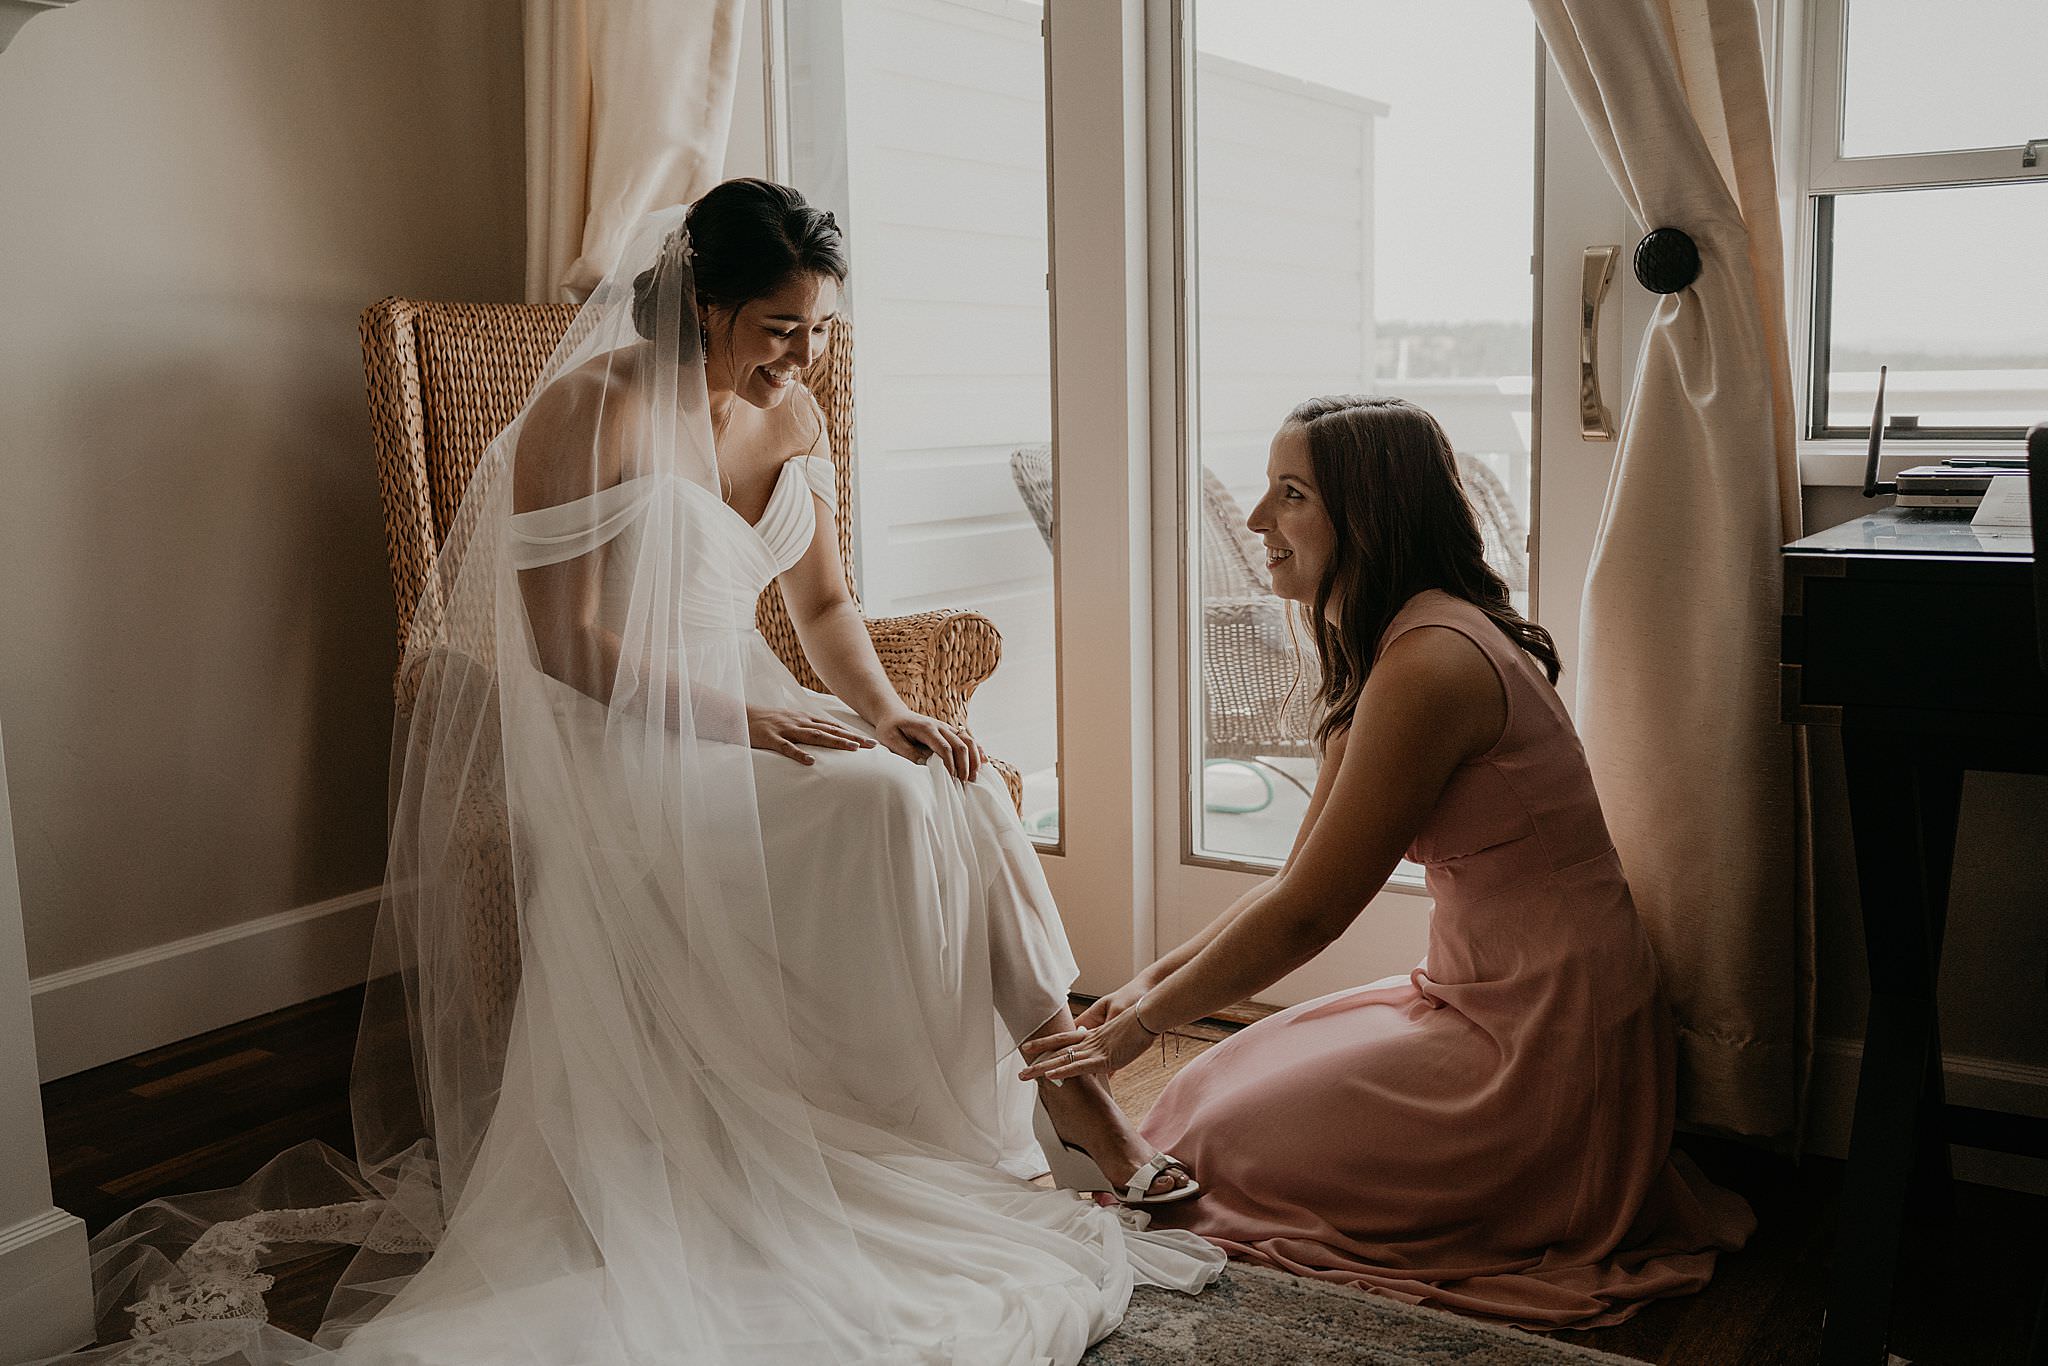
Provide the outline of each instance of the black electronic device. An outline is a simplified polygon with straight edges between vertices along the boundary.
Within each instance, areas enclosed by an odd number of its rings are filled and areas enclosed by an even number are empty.
[[[1881,366],[1872,421],[1870,429],[1866,470],[1862,490],[1864,497],[1869,498],[1898,493],[1897,484],[1890,482],[1880,483],[1877,478],[1884,423],[1884,404],[1887,366]]]
[[[1916,466],[1900,471],[1893,481],[1877,480],[1882,442],[1886,427],[1884,406],[1888,367],[1881,366],[1869,437],[1866,469],[1861,492],[1867,498],[1895,494],[1898,506],[1969,511],[1979,506],[1994,477],[2026,474],[2026,458],[2001,455],[1948,457],[1936,464]],[[1902,425],[1913,420],[1900,418]]]
[[[2027,456],[2030,473],[2029,502],[2034,554],[2033,579],[2038,653],[2044,671],[2048,671],[2048,542],[2048,502],[2048,421],[2032,425],[2027,434]],[[2044,1307],[2036,1333],[2048,1338],[2048,1297],[2044,1297]]]

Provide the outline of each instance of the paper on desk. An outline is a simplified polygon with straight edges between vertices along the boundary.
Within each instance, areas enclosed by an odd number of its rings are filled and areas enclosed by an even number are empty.
[[[1994,476],[1970,523],[1974,527],[2003,527],[2030,528],[2029,477],[2023,473]]]

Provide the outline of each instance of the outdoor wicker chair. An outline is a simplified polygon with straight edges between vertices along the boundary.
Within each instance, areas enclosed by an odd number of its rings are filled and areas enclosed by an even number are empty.
[[[419,607],[438,612],[437,559],[461,505],[464,490],[486,447],[516,414],[576,314],[571,305],[447,303],[388,298],[364,310],[361,326],[369,404],[389,543],[401,660]],[[965,727],[969,697],[997,666],[1001,640],[992,622],[977,612],[940,610],[867,622],[883,667],[909,707]],[[502,806],[472,798],[465,805],[462,834],[472,881],[465,898],[471,965],[480,983],[481,1028],[502,1037],[519,975],[508,815]],[[838,536],[849,592],[855,592],[852,549],[853,423],[850,325],[838,318],[826,353],[804,374],[823,410],[838,476]],[[402,667],[394,685],[400,718],[433,701],[432,689],[458,685],[473,663],[430,649],[410,673]],[[757,627],[777,654],[804,686],[826,690],[804,655],[777,585],[770,584],[757,605]],[[1021,803],[1021,778],[1012,766],[992,758],[1015,803]]]
[[[1290,624],[1288,603],[1272,594],[1255,538],[1243,524],[1243,515],[1218,479],[1204,470],[1200,544],[1203,636],[1204,760],[1257,765],[1300,787],[1297,777],[1268,763],[1269,759],[1314,757],[1312,708],[1318,675],[1311,646]],[[1048,549],[1054,543],[1050,446],[1036,445],[1012,452],[1012,478]]]
[[[1205,758],[1258,764],[1299,785],[1294,776],[1269,764],[1270,759],[1315,758],[1313,700],[1320,682],[1313,647],[1285,601],[1272,594],[1259,539],[1248,529],[1242,508],[1213,473],[1201,471],[1200,568]],[[1479,524],[1487,558],[1516,592],[1527,588],[1526,531],[1503,484],[1488,466],[1474,457],[1458,456],[1459,473]],[[1053,520],[1050,446],[1039,445],[1017,449],[1011,457],[1013,479],[1047,546],[1052,546]]]
[[[1490,466],[1473,456],[1456,456],[1461,482],[1476,515],[1486,560],[1501,575],[1511,593],[1524,593],[1528,587],[1528,528],[1506,486]]]

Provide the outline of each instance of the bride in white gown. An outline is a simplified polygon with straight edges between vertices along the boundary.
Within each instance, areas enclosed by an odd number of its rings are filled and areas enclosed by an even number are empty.
[[[579,315],[529,403],[475,472],[405,658],[420,696],[398,750],[390,875],[355,1081],[359,1166],[295,1151],[236,1197],[146,1206],[96,1241],[104,1331],[137,1335],[100,1355],[136,1361],[626,1364],[1070,1363],[1117,1325],[1135,1283],[1199,1290],[1223,1265],[1208,1243],[1024,1179],[1044,1170],[1017,1043],[1065,1027],[1074,965],[1047,889],[1000,781],[964,734],[906,708],[883,674],[840,573],[822,417],[795,377],[825,337],[845,270],[836,224],[785,188],[741,180],[652,220]],[[465,829],[480,808],[504,811],[515,873],[521,979],[508,1037],[482,1027],[462,906],[475,881]],[[1138,1201],[1188,1194],[1190,1175],[1146,1149],[1098,1085],[1046,1091],[1050,1118]],[[261,1270],[328,1240],[362,1245],[311,1343],[262,1324]],[[778,576],[807,656],[837,697],[803,690],[753,629],[755,597]]]

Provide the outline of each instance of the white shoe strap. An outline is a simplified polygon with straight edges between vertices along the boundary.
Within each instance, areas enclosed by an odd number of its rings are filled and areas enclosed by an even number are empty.
[[[1150,1195],[1152,1184],[1169,1169],[1183,1168],[1184,1164],[1170,1154],[1162,1151],[1156,1154],[1136,1170],[1125,1189],[1125,1198],[1134,1201],[1143,1199]]]

